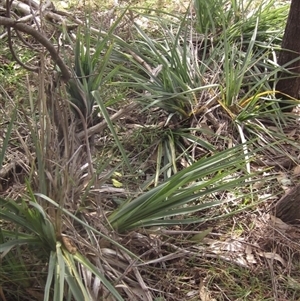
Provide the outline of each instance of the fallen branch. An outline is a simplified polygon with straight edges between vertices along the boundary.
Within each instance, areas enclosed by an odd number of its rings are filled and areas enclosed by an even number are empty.
[[[26,33],[32,36],[33,37],[45,47],[49,52],[54,62],[58,65],[60,69],[62,74],[62,78],[64,81],[68,81],[71,77],[71,73],[70,73],[68,68],[61,58],[58,54],[55,48],[47,38],[45,37],[38,31],[33,28],[32,27],[9,18],[4,17],[0,17],[0,25],[7,26],[15,29],[16,30]]]
[[[86,137],[86,135],[89,137],[104,130],[107,126],[107,124],[106,120],[103,120],[102,122],[98,124],[87,129],[86,131],[84,130],[78,133],[77,136],[80,139],[82,139]],[[118,120],[129,112],[136,108],[139,105],[136,103],[131,103],[126,107],[120,110],[110,117],[110,119],[112,122]]]

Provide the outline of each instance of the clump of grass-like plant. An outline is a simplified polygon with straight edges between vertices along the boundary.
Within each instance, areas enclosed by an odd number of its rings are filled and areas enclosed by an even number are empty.
[[[166,14],[157,18],[146,14],[142,15],[152,21],[153,28],[159,28],[161,35],[157,36],[149,30],[145,30],[139,24],[133,24],[136,34],[132,42],[126,43],[122,40],[115,40],[122,51],[117,48],[111,56],[115,64],[122,65],[116,84],[129,87],[137,94],[135,100],[142,103],[146,109],[157,107],[168,113],[164,124],[165,134],[158,149],[158,166],[173,167],[169,174],[176,173],[176,162],[182,157],[174,151],[184,141],[190,143],[191,149],[200,148],[208,152],[214,150],[211,146],[211,136],[206,136],[201,128],[195,125],[207,119],[212,132],[219,132],[219,119],[226,115],[226,125],[219,139],[227,136],[227,129],[234,138],[235,142],[251,140],[254,136],[264,140],[266,136],[269,143],[278,140],[278,133],[271,131],[261,124],[266,120],[272,120],[278,129],[294,120],[292,116],[282,114],[278,102],[275,98],[275,85],[277,73],[281,70],[276,64],[276,54],[275,49],[279,47],[287,11],[285,6],[275,6],[275,2],[263,2],[259,4],[234,1],[228,7],[220,9],[221,1],[213,1],[208,4],[201,0],[196,0],[194,7],[196,11],[196,20],[188,15],[181,16]],[[279,137],[290,143],[282,130]],[[189,152],[185,152],[186,160],[191,163]],[[218,7],[217,11],[210,10],[213,5]],[[199,18],[203,13],[207,19]],[[222,144],[227,145],[226,138]]]
[[[246,194],[238,194],[233,198],[226,198],[222,200],[213,200],[209,197],[219,191],[227,191],[233,193],[238,187],[249,188],[251,181],[247,180],[252,176],[247,173],[242,173],[245,168],[245,157],[242,151],[243,146],[236,147],[201,159],[180,171],[159,185],[143,193],[134,199],[126,201],[109,217],[109,221],[115,229],[122,232],[133,228],[157,226],[167,226],[183,224],[197,223],[223,217],[223,215],[211,216],[201,215],[201,212],[225,204],[229,205],[231,201],[235,203],[237,199],[246,197]]]
[[[83,33],[80,28],[77,32],[74,53],[74,57],[75,61],[72,79],[68,83],[67,90],[70,95],[70,100],[73,106],[73,110],[79,120],[82,116],[88,125],[92,125],[92,121],[93,117],[92,114],[95,101],[94,97],[92,94],[93,91],[98,91],[101,87],[110,77],[105,77],[107,76],[105,68],[108,62],[111,53],[112,45],[108,46],[109,43],[108,38],[101,39],[100,36],[95,49],[91,46],[91,41],[92,34],[89,27],[86,26]]]
[[[110,59],[114,46],[114,31],[126,13],[126,9],[113,24],[107,32],[98,31],[92,28],[87,17],[87,22],[83,29],[79,28],[77,32],[74,53],[74,58],[73,75],[67,86],[67,91],[70,96],[70,103],[77,120],[82,125],[80,129],[85,131],[85,134],[88,135],[86,131],[88,127],[92,127],[96,115],[99,112],[106,121],[126,164],[128,168],[132,171],[131,167],[124,149],[121,144],[113,126],[106,108],[107,103],[102,96],[103,87],[110,82],[113,77],[118,73],[119,67],[110,65]],[[73,63],[69,62],[70,66]],[[86,141],[87,145],[90,142]]]
[[[201,146],[208,152],[214,149],[208,141],[203,141],[189,130],[182,130],[182,128],[189,128],[194,117],[199,111],[202,95],[212,95],[217,87],[217,83],[208,84],[203,77],[209,66],[199,62],[196,56],[193,41],[189,40],[192,30],[186,14],[182,19],[176,16],[172,16],[172,20],[162,17],[154,19],[162,35],[153,39],[141,26],[134,24],[136,36],[132,43],[127,43],[120,39],[116,39],[117,46],[112,55],[112,62],[120,66],[120,71],[118,75],[116,85],[131,88],[136,95],[135,101],[140,102],[148,109],[157,107],[168,113],[164,126],[158,126],[158,130],[164,132],[161,140],[157,147],[158,158],[157,167],[156,179],[161,172],[160,165],[164,166],[165,179],[177,171],[177,166],[176,144],[182,144],[182,138],[186,139],[189,143]],[[185,160],[190,161],[189,155],[184,152]],[[201,36],[198,44],[205,42]],[[200,129],[194,128],[193,132],[198,133]]]
[[[107,295],[113,295],[116,300],[123,300],[120,294],[107,278],[103,270],[88,260],[84,253],[79,251],[80,246],[72,236],[76,231],[72,225],[76,216],[64,212],[74,212],[84,201],[92,185],[98,184],[98,173],[102,172],[107,165],[98,166],[97,170],[93,170],[91,154],[86,152],[76,138],[77,122],[70,118],[69,103],[65,96],[66,92],[52,84],[51,94],[45,87],[47,72],[40,72],[39,77],[39,85],[36,93],[31,93],[29,88],[28,96],[29,102],[26,107],[14,114],[12,120],[9,124],[0,157],[1,165],[4,160],[14,122],[21,122],[26,125],[27,143],[20,134],[17,140],[27,157],[26,168],[22,171],[27,184],[25,189],[17,196],[0,198],[0,218],[5,227],[0,233],[1,273],[0,279],[1,293],[5,292],[5,296],[20,299],[29,288],[35,287],[41,299],[48,300],[90,300],[98,298],[100,294]],[[106,70],[103,66],[103,73],[92,79],[74,77],[79,83],[80,90],[79,95],[83,97],[82,90],[91,92],[98,88]],[[88,123],[93,104],[91,99],[86,100],[86,95],[73,107],[78,114],[83,124]],[[82,62],[77,62],[78,73],[90,75],[86,72],[97,65],[99,61],[90,61],[87,55]],[[83,50],[80,36],[77,51]],[[12,285],[19,287],[18,291],[12,291]],[[101,178],[104,182],[110,172]],[[40,64],[43,68],[45,63],[42,58]],[[83,223],[83,227],[88,229],[88,223]],[[88,247],[92,248],[94,242],[90,242]],[[97,287],[93,288],[93,283],[98,283]],[[36,294],[32,293],[31,298],[35,298]],[[90,64],[89,68],[84,63]]]
[[[21,199],[17,202],[7,199],[0,199],[0,217],[2,221],[9,222],[15,227],[11,230],[0,230],[0,251],[2,254],[1,274],[0,279],[1,286],[6,291],[13,290],[13,286],[20,287],[20,291],[28,289],[33,286],[42,291],[44,300],[65,300],[64,298],[81,301],[95,298],[82,278],[80,269],[88,271],[94,275],[93,277],[99,278],[109,291],[118,300],[123,300],[119,294],[102,273],[84,256],[80,254],[71,238],[66,236],[58,236],[54,224],[32,194],[31,200],[27,201]],[[29,267],[37,261],[33,269]],[[20,297],[16,293],[15,298]],[[39,275],[38,280],[35,275]],[[14,295],[10,292],[10,296]],[[35,296],[33,292],[32,297]]]

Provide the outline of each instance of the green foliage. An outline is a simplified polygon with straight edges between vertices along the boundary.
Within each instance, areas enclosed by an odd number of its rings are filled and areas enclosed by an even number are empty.
[[[25,233],[31,233],[27,238],[26,236],[25,243],[29,237],[29,240],[33,239],[35,243],[40,242],[38,243],[49,250],[54,250],[56,241],[54,228],[51,222],[46,215],[42,207],[35,201],[31,201],[28,205],[23,201],[21,200],[19,204],[11,200],[0,199],[0,207],[1,205],[0,218],[10,222],[20,227],[26,231]],[[24,235],[22,237],[4,244],[1,247],[3,251],[7,251],[7,248],[11,248],[17,245],[24,244]]]
[[[223,75],[220,79],[223,84],[223,92],[222,104],[225,108],[233,113],[244,111],[243,102],[250,97],[257,99],[256,95],[261,92],[265,92],[269,91],[271,101],[275,77],[280,68],[275,68],[276,64],[272,59],[277,57],[273,48],[278,46],[279,37],[278,36],[282,31],[286,15],[286,7],[274,7],[274,1],[270,2],[263,2],[250,12],[247,8],[241,10],[240,21],[230,24],[224,21],[222,33],[220,35],[220,45],[216,45],[219,50],[219,46],[224,48],[224,71]],[[260,112],[265,109],[264,105],[261,105]]]
[[[120,39],[116,39],[117,46],[112,53],[112,61],[118,66],[122,65],[118,74],[118,81],[114,84],[131,88],[136,94],[135,100],[141,102],[146,108],[159,107],[169,114],[165,127],[165,132],[158,147],[158,155],[156,181],[163,170],[168,170],[168,175],[176,173],[176,163],[179,157],[175,151],[185,137],[179,135],[188,132],[192,141],[199,143],[199,129],[193,131],[190,123],[194,118],[200,118],[205,112],[215,110],[217,115],[220,107],[228,116],[243,142],[253,138],[253,136],[260,137],[261,126],[260,118],[272,119],[280,127],[279,121],[290,118],[289,116],[283,116],[275,96],[275,85],[277,73],[281,70],[276,64],[276,55],[275,50],[279,45],[287,13],[287,6],[275,6],[275,1],[264,1],[260,3],[237,1],[225,1],[219,0],[211,1],[195,0],[196,23],[188,18],[188,13],[182,16],[166,14],[157,18],[150,14],[143,15],[160,34],[157,38],[151,31],[135,23],[133,27],[136,33],[132,41],[127,43]],[[203,142],[205,149],[210,151],[213,149],[208,140]],[[186,159],[189,163],[192,159],[186,155]],[[277,133],[273,133],[273,142]]]
[[[103,78],[103,74],[105,67],[105,62],[107,63],[112,48],[105,49],[106,51],[103,57],[103,62],[99,67],[99,60],[100,54],[106,47],[108,42],[106,39],[98,42],[97,49],[93,55],[91,55],[92,50],[90,48],[90,32],[86,31],[82,36],[78,29],[75,51],[75,73],[73,79],[68,82],[68,91],[71,97],[72,102],[80,111],[74,110],[79,116],[79,112],[88,120],[91,116],[95,100],[91,92],[98,90],[106,79]]]
[[[86,24],[83,30],[80,27],[77,32],[74,53],[74,61],[73,75],[67,86],[67,90],[70,95],[70,99],[74,111],[78,118],[84,118],[90,126],[92,123],[92,117],[93,107],[95,103],[93,92],[101,90],[102,86],[110,80],[118,71],[118,67],[108,70],[107,67],[108,66],[112,50],[114,46],[113,41],[111,41],[112,34],[115,29],[124,15],[125,11],[112,26],[107,34],[103,35],[100,33],[96,34],[92,31],[89,18],[86,18]]]
[[[188,136],[188,140],[196,145],[200,144],[210,150],[214,149],[207,140],[203,142],[197,136],[198,129],[193,129],[196,134],[192,135],[188,125],[201,108],[200,100],[203,94],[213,95],[215,90],[219,85],[215,83],[207,84],[202,74],[210,72],[210,65],[200,62],[197,56],[197,52],[190,38],[193,33],[187,13],[183,18],[173,15],[169,15],[157,17],[147,16],[159,30],[160,36],[155,38],[137,24],[132,24],[136,34],[131,44],[119,39],[115,39],[116,46],[112,54],[112,63],[120,68],[117,79],[113,84],[119,87],[128,87],[136,94],[135,100],[143,104],[145,109],[158,107],[169,113],[157,146],[158,153],[157,160],[156,182],[163,171],[165,180],[177,171],[177,146],[182,145],[182,139]],[[207,42],[205,37],[201,37],[206,48],[204,52],[209,51]],[[184,152],[187,161],[191,161],[188,152]],[[188,128],[186,132],[180,128]]]
[[[133,44],[126,44],[122,41],[116,41],[120,46],[122,50],[115,54],[113,58],[117,64],[122,64],[119,75],[124,80],[117,83],[120,85],[131,87],[138,93],[142,91],[136,100],[140,101],[148,107],[159,107],[170,113],[176,113],[182,118],[188,118],[193,112],[198,103],[198,96],[204,90],[208,90],[218,86],[214,84],[210,85],[204,85],[202,74],[207,67],[203,65],[199,68],[199,63],[191,46],[189,32],[185,29],[188,25],[186,18],[181,19],[174,16],[174,22],[168,19],[158,18],[154,21],[163,35],[155,40],[150,36],[138,25],[134,24],[137,35]]]
[[[238,18],[240,14],[237,4],[238,1],[216,0],[207,1],[203,0],[195,0],[193,1],[195,9],[197,23],[196,24],[196,29],[199,33],[206,34],[211,34],[216,35],[220,29],[222,29],[224,22],[229,23],[234,19]]]
[[[165,182],[133,199],[126,202],[115,212],[109,217],[109,221],[115,229],[121,232],[135,228],[144,227],[196,223],[209,220],[213,217],[203,215],[202,217],[193,217],[192,214],[196,212],[198,214],[202,211],[224,204],[224,200],[219,200],[215,201],[209,200],[209,196],[218,191],[232,190],[246,185],[246,181],[251,176],[248,174],[244,175],[239,173],[245,168],[245,157],[242,151],[242,147],[240,146],[213,155],[199,160],[170,178]],[[237,198],[244,197],[244,194],[236,197]],[[218,218],[223,217],[220,214]],[[226,202],[230,202],[229,198]]]
[[[30,272],[27,265],[25,265],[21,258],[16,259],[13,254],[14,249],[20,250],[20,246],[25,245],[30,249],[36,249],[35,254],[39,254],[39,259],[45,264],[48,260],[48,275],[45,284],[45,289],[44,300],[61,300],[73,298],[78,301],[87,300],[91,300],[91,296],[78,272],[77,262],[81,265],[83,269],[90,271],[95,277],[98,277],[114,296],[118,300],[123,300],[119,294],[109,281],[105,277],[88,259],[76,252],[68,250],[62,240],[56,237],[55,228],[51,221],[42,207],[33,199],[27,203],[23,200],[17,201],[0,199],[0,219],[11,223],[15,228],[10,231],[0,231],[0,249],[2,261],[0,277],[0,284],[17,283],[18,285],[27,286],[21,275],[26,279],[30,278]],[[8,271],[11,271],[11,275],[7,276]],[[66,283],[68,288],[66,290]]]
[[[5,230],[1,231],[0,251],[2,260],[0,278],[0,283],[5,287],[9,286],[10,282],[22,287],[29,287],[33,277],[29,269],[32,263],[23,262],[25,258],[24,253],[28,253],[28,257],[35,262],[38,260],[47,260],[47,255],[55,249],[56,240],[54,227],[42,208],[34,201],[27,203],[22,200],[17,201],[0,199],[0,219],[4,224],[4,221],[9,222],[11,230]],[[23,246],[27,246],[26,250]],[[31,254],[32,250],[36,250]],[[16,256],[17,253],[21,256]]]

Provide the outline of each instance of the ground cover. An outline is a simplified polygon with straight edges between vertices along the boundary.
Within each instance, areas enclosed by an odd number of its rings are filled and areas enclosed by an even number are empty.
[[[57,21],[46,9],[39,29],[55,46],[71,74],[71,81],[62,81],[59,71],[45,50],[28,35],[22,37],[35,48],[26,51],[18,35],[12,33],[13,47],[22,62],[40,69],[31,73],[15,63],[8,46],[9,37],[4,34],[0,42],[1,111],[0,230],[0,297],[4,300],[296,300],[300,299],[298,263],[298,229],[274,217],[274,204],[287,189],[296,185],[299,172],[298,143],[299,138],[298,107],[291,113],[283,113],[275,96],[276,76],[281,69],[276,63],[276,52],[279,48],[288,11],[288,4],[276,2],[198,1],[190,4],[169,1],[140,3],[105,3],[102,9],[102,3],[55,3],[57,9],[50,12],[64,18],[65,22]],[[283,100],[295,106],[297,101]]]

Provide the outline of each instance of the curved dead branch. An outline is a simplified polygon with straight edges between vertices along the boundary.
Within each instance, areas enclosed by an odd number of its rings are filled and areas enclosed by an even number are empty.
[[[33,72],[37,72],[38,71],[38,67],[32,67],[25,64],[21,61],[14,50],[12,43],[12,40],[11,27],[7,26],[7,29],[8,43],[10,51],[15,61],[19,64],[24,68],[28,70]],[[10,11],[10,7],[11,3],[7,0],[6,3],[6,16],[7,18],[11,18],[11,14],[17,17],[15,13]],[[20,36],[21,36],[17,30],[16,33]]]
[[[60,69],[62,74],[62,80],[67,81],[71,78],[71,74],[68,68],[61,58],[58,54],[55,48],[48,39],[41,34],[41,33],[30,26],[27,25],[14,20],[10,18],[0,16],[0,25],[13,28],[14,29],[28,34],[32,36],[48,50],[54,62],[58,65]]]

